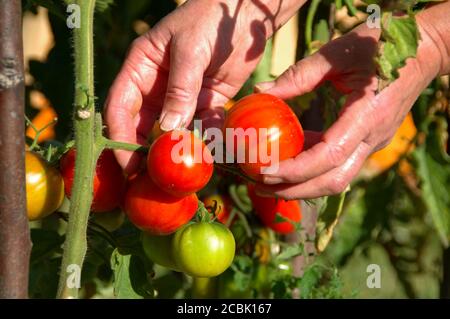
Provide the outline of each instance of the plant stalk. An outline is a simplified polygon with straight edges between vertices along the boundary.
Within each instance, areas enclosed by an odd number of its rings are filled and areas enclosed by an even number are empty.
[[[73,28],[75,71],[75,104],[74,111],[75,145],[76,153],[74,182],[72,190],[68,226],[66,236],[58,289],[58,298],[77,298],[82,267],[87,249],[87,226],[90,209],[93,197],[93,179],[96,162],[102,150],[102,144],[97,142],[101,140],[102,136],[96,136],[95,131],[94,75],[93,60],[93,24],[95,0],[74,0],[69,3],[79,5],[80,11],[80,28]]]

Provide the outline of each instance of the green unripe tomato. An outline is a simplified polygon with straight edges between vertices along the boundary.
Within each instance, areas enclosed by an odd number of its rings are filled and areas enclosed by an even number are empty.
[[[173,257],[172,250],[172,245],[173,235],[161,236],[153,235],[144,232],[142,235],[142,242],[144,251],[147,257],[155,263],[175,271],[180,271],[175,262]]]
[[[217,276],[224,272],[232,263],[235,253],[235,241],[233,235],[229,229],[220,223],[215,223],[201,222],[187,225],[176,232],[172,243],[173,254],[175,263],[183,272],[194,277],[212,277]]]

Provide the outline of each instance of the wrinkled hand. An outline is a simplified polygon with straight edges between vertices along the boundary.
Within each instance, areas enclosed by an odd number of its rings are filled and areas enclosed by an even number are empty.
[[[145,144],[155,121],[160,113],[159,121],[162,129],[166,131],[189,125],[196,111],[198,117],[205,120],[203,127],[220,125],[223,115],[223,105],[234,96],[256,66],[264,49],[266,40],[270,35],[266,27],[263,12],[259,12],[262,18],[258,20],[258,10],[243,1],[233,1],[228,5],[219,2],[212,4],[210,0],[195,0],[188,2],[166,17],[146,34],[134,41],[122,68],[111,88],[106,104],[105,117],[111,139],[124,142]],[[135,171],[140,160],[139,155],[124,151],[115,151],[120,164],[129,173]]]
[[[347,95],[347,100],[337,121],[323,135],[316,132],[305,132],[305,143],[314,144],[294,158],[281,162],[276,173],[264,175],[264,184],[258,185],[257,189],[260,194],[275,194],[285,199],[312,198],[343,192],[357,174],[370,154],[386,146],[421,92],[439,72],[440,54],[426,32],[421,32],[422,39],[416,59],[408,59],[407,65],[400,70],[400,78],[376,95],[377,82],[373,60],[380,31],[376,29],[369,29],[364,23],[348,34],[327,44],[315,54],[300,61],[289,69],[274,82],[267,82],[258,84],[256,90],[273,94],[283,99],[288,99],[311,91],[325,81],[329,81],[341,92]]]

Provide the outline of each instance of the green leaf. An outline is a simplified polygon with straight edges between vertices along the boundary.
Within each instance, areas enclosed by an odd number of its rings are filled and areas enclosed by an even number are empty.
[[[154,296],[153,289],[150,279],[150,273],[147,271],[145,263],[139,256],[128,254],[123,254],[117,249],[115,249],[111,257],[111,267],[114,272],[114,294],[117,298],[134,299],[150,298]]]
[[[304,251],[304,246],[301,244],[297,245],[292,245],[288,246],[285,248],[283,250],[278,256],[277,254],[276,260],[289,260],[293,258],[294,257],[304,254],[305,250]]]
[[[447,129],[447,121],[443,118],[436,118],[429,131],[425,144],[421,145],[412,153],[417,165],[417,173],[421,183],[422,197],[428,210],[430,213],[434,224],[444,246],[449,247],[450,231],[450,157],[445,153],[443,145]]]
[[[318,283],[322,275],[322,273],[319,268],[314,265],[313,265],[309,267],[305,270],[305,271],[299,282],[299,287],[301,295],[303,298],[307,298],[311,296],[314,288]]]
[[[407,58],[414,57],[416,56],[419,38],[419,34],[415,19],[413,15],[411,15],[404,17],[395,17],[390,13],[384,13],[382,17],[382,31],[378,53],[378,55],[375,60],[377,64],[378,73],[381,78],[378,86],[380,91],[396,79],[399,75],[398,70],[405,65]]]
[[[316,227],[316,248],[318,252],[323,252],[332,238],[333,231],[337,223],[342,212],[343,205],[345,198],[346,194],[348,190],[338,195],[330,196],[325,199],[320,211]]]

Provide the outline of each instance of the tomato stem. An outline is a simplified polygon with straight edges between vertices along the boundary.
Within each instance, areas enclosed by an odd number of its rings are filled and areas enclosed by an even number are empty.
[[[235,167],[228,164],[223,163],[219,163],[215,162],[214,165],[216,167],[222,170],[230,173],[240,177],[248,182],[252,183],[256,183],[256,181],[244,173],[238,168]]]
[[[241,219],[242,223],[247,235],[249,238],[252,237],[252,231],[249,225],[244,213],[235,208],[233,208],[230,214],[231,215],[234,213],[236,215]]]
[[[82,267],[87,249],[87,226],[93,195],[93,178],[97,160],[102,150],[102,144],[98,142],[101,138],[96,135],[95,124],[94,72],[93,53],[93,25],[95,0],[74,0],[69,2],[78,5],[80,9],[80,27],[73,30],[75,73],[75,96],[74,119],[76,157],[74,182],[72,190],[67,230],[58,288],[58,298],[77,298]]]
[[[109,139],[105,137],[103,137],[103,139],[104,147],[108,149],[117,149],[131,151],[135,151],[147,153],[149,149],[149,147],[137,144],[115,141]]]
[[[237,191],[237,187],[235,184],[231,184],[233,185],[230,185],[228,190],[231,198],[238,209],[244,213],[247,213],[251,211],[251,206],[249,205],[244,204],[243,201],[241,201],[240,197]]]

